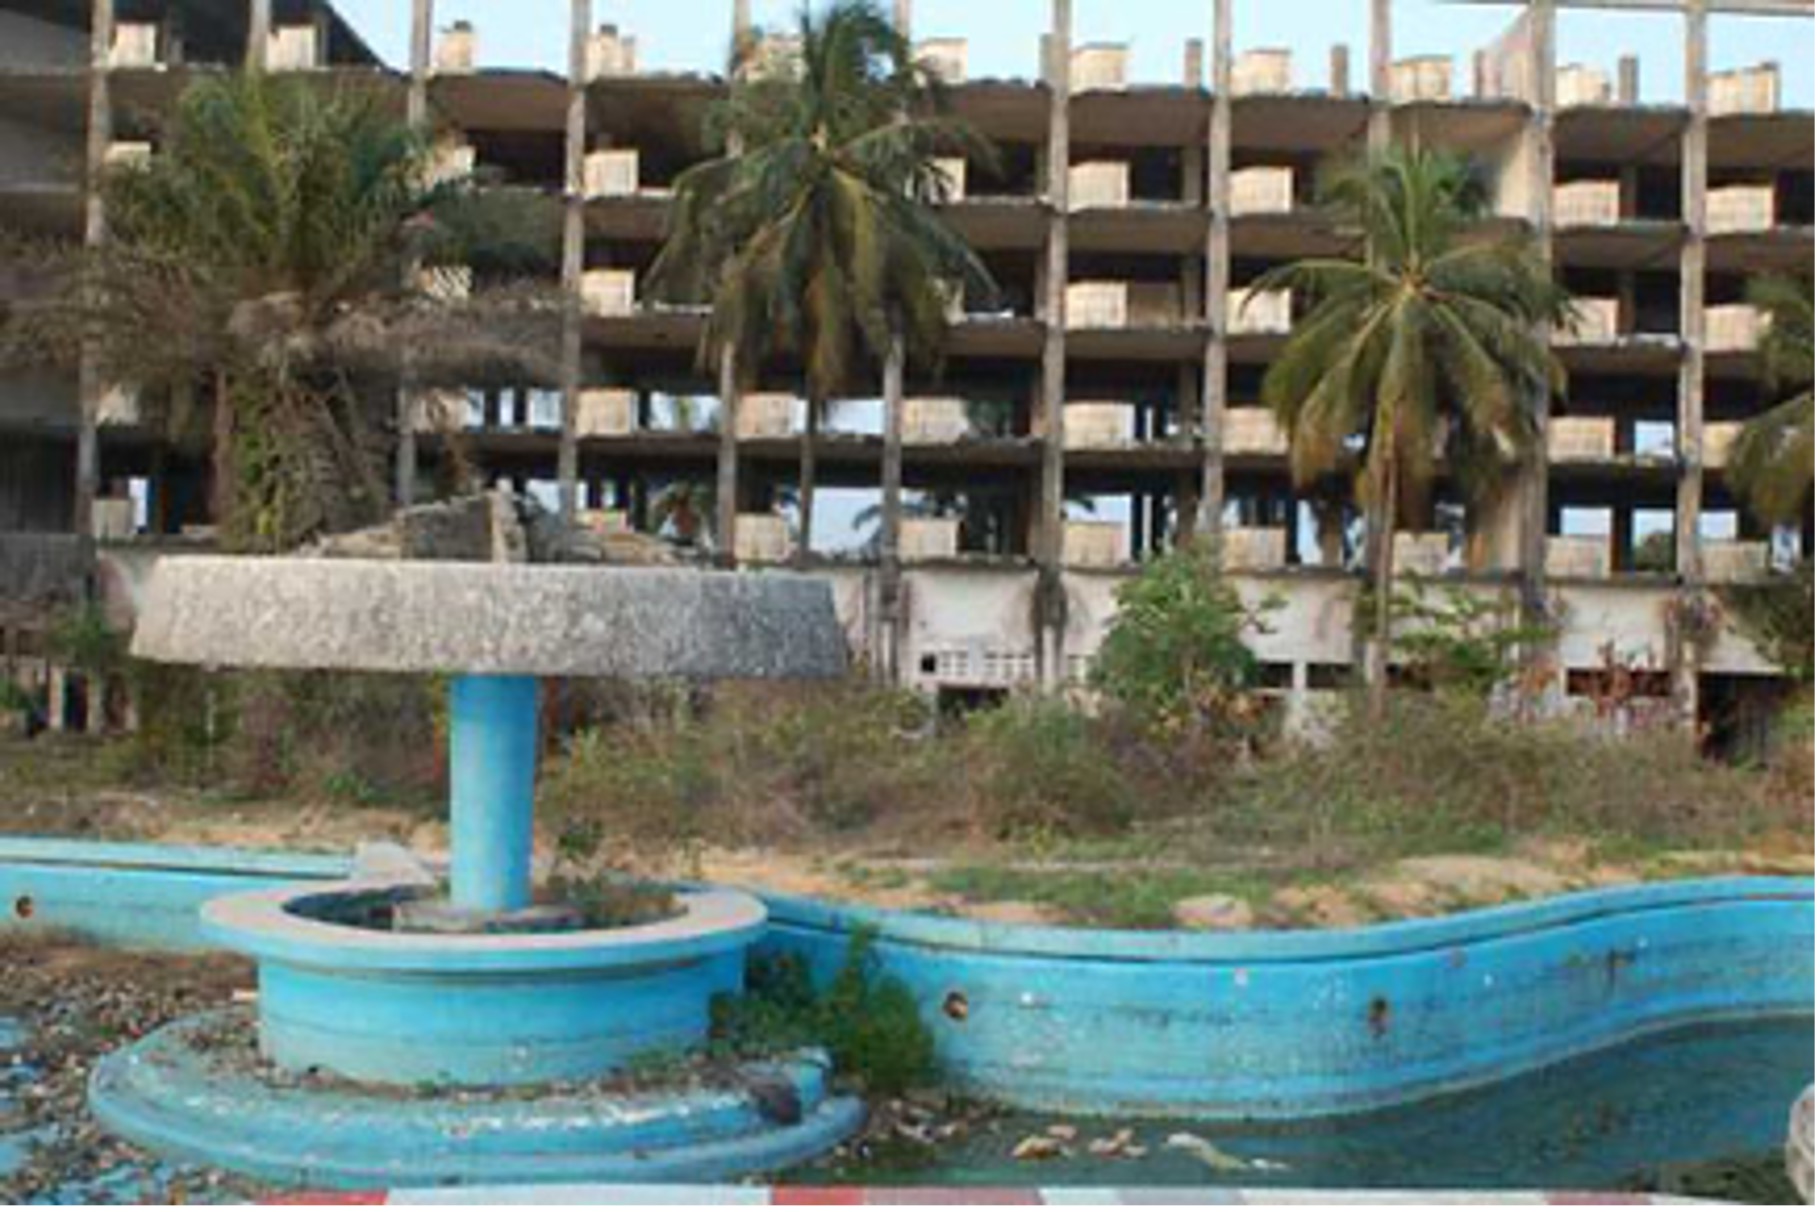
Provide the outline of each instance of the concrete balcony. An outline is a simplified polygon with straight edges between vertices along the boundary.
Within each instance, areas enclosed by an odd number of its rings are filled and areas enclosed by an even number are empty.
[[[267,35],[266,66],[269,71],[309,71],[322,66],[318,29],[313,24],[277,25]]]
[[[1561,227],[1606,227],[1619,225],[1621,218],[1621,194],[1619,182],[1610,180],[1586,180],[1556,184],[1553,193],[1554,223]]]
[[[575,431],[578,437],[623,437],[631,435],[636,428],[637,402],[636,392],[623,388],[588,388],[579,393],[576,405]]]
[[[636,276],[633,271],[622,269],[596,269],[584,271],[581,276],[580,291],[583,310],[593,317],[608,318],[632,316],[636,311]]]
[[[1262,335],[1285,334],[1291,331],[1293,322],[1291,293],[1287,290],[1266,291],[1252,296],[1248,288],[1229,290],[1227,300],[1227,328],[1231,335]]]
[[[1129,53],[1128,47],[1122,44],[1088,44],[1076,47],[1072,54],[1070,72],[1070,91],[1077,92],[1104,90],[1121,90],[1126,89]]]
[[[1773,114],[1781,108],[1781,71],[1776,63],[1765,63],[1756,66],[1708,75],[1708,113],[1715,117],[1745,114]]]
[[[144,417],[138,387],[127,384],[110,384],[102,389],[96,408],[96,424],[102,427],[131,427],[139,425]]]
[[[1124,328],[1130,325],[1130,283],[1114,281],[1083,281],[1069,284],[1066,291],[1066,305],[1067,327],[1071,329]]]
[[[1744,583],[1762,579],[1769,571],[1769,544],[1763,541],[1747,540],[1703,540],[1700,547],[1702,571],[1705,581],[1718,584]]]
[[[1101,450],[1127,448],[1135,441],[1136,411],[1132,403],[1101,401],[1097,402],[1068,402],[1063,409],[1063,445],[1066,450]]]
[[[1612,461],[1616,455],[1616,420],[1608,417],[1557,417],[1547,420],[1547,455],[1550,462],[1563,463],[1591,463]]]
[[[469,414],[469,400],[466,392],[457,388],[418,388],[408,394],[408,411],[413,431],[420,433],[441,433],[459,431],[466,428]]]
[[[1707,190],[1707,230],[1710,235],[1769,232],[1775,225],[1775,196],[1773,187],[1766,185],[1734,185]]]
[[[159,27],[156,23],[123,21],[116,24],[109,50],[108,67],[115,69],[148,69],[158,67],[161,62],[159,51]]]
[[[957,85],[965,82],[968,75],[968,41],[963,38],[931,38],[916,43],[915,52],[918,62],[936,79],[948,85]]]
[[[1763,313],[1750,304],[1726,304],[1708,307],[1705,312],[1706,348],[1710,354],[1740,353],[1754,351],[1768,321]]]
[[[1706,422],[1701,429],[1702,465],[1708,469],[1723,469],[1729,464],[1733,448],[1743,428],[1743,424],[1739,422]]]
[[[1226,455],[1278,457],[1287,456],[1289,449],[1288,436],[1282,429],[1273,413],[1267,408],[1252,407],[1248,408],[1228,408],[1223,419],[1223,450]]]
[[[1547,540],[1545,568],[1547,576],[1551,578],[1585,580],[1610,578],[1612,571],[1612,552],[1610,539],[1606,536],[1549,536]]]
[[[901,520],[899,543],[900,558],[906,563],[953,559],[959,555],[959,520],[950,518],[918,518],[906,517]]]
[[[440,141],[432,146],[424,169],[425,185],[431,187],[465,180],[474,174],[476,163],[476,150],[472,145],[448,141]]]
[[[1234,171],[1230,179],[1230,214],[1238,216],[1293,213],[1295,206],[1295,172],[1290,167],[1261,166]]]
[[[1453,62],[1451,56],[1429,55],[1408,58],[1392,63],[1390,73],[1390,100],[1396,104],[1449,101],[1452,97]]]
[[[741,397],[736,415],[735,435],[739,440],[757,440],[793,437],[797,429],[797,414],[803,403],[793,394],[780,392],[750,392]]]
[[[1581,297],[1573,300],[1575,314],[1571,320],[1556,331],[1555,340],[1559,345],[1615,345],[1619,339],[1619,301],[1614,298]]]
[[[1560,109],[1608,105],[1613,101],[1614,93],[1610,75],[1602,69],[1576,63],[1560,66],[1556,73],[1556,106]]]
[[[1124,161],[1092,161],[1070,165],[1068,207],[1071,211],[1091,209],[1122,208],[1130,205],[1130,164]]]
[[[457,21],[442,32],[436,43],[432,58],[432,69],[438,75],[466,75],[474,73],[477,63],[478,41],[476,29],[469,22]]]
[[[1121,522],[1071,519],[1064,522],[1062,536],[1062,561],[1066,566],[1081,568],[1116,568],[1128,562],[1125,527]]]
[[[1228,572],[1271,571],[1283,568],[1287,562],[1287,533],[1280,527],[1232,527],[1224,530],[1221,543],[1221,559],[1223,570]]]
[[[933,168],[945,184],[947,201],[952,202],[964,200],[967,195],[968,174],[967,169],[967,161],[961,157],[939,157],[932,161]]]
[[[1236,56],[1231,71],[1231,92],[1236,96],[1289,94],[1294,91],[1292,68],[1292,53],[1287,49],[1270,48],[1246,51]]]
[[[946,445],[959,442],[969,435],[972,428],[965,400],[959,397],[911,397],[904,400],[903,437],[906,444],[921,445]]]
[[[583,163],[584,193],[590,199],[637,196],[640,186],[640,155],[637,149],[606,149],[587,153]]]
[[[142,168],[149,164],[154,153],[153,144],[147,141],[127,140],[117,140],[110,142],[104,153],[104,163],[111,168]]]
[[[1444,532],[1399,532],[1394,536],[1392,566],[1395,575],[1434,577],[1442,575],[1447,571],[1450,560],[1449,536]]]
[[[632,35],[621,35],[616,25],[604,24],[588,39],[586,68],[588,80],[637,75],[638,70],[637,39]]]
[[[788,519],[768,513],[739,513],[736,524],[735,557],[741,563],[775,564],[787,561],[792,553],[793,543]]]

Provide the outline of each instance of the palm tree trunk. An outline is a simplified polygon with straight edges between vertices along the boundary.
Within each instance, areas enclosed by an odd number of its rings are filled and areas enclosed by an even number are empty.
[[[211,510],[218,533],[225,535],[234,504],[235,492],[233,467],[234,457],[233,418],[228,376],[218,371],[215,375],[211,448],[212,465]]]
[[[800,529],[793,560],[794,567],[800,570],[807,568],[811,551],[814,515],[815,461],[815,446],[824,402],[813,388],[807,392],[807,411],[800,441],[798,505]]]
[[[1388,658],[1391,639],[1391,596],[1394,577],[1394,546],[1398,520],[1397,481],[1394,447],[1387,455],[1382,473],[1376,512],[1378,516],[1377,548],[1373,558],[1374,606],[1373,638],[1367,671],[1370,709],[1373,718],[1381,718],[1385,711],[1388,689]]]

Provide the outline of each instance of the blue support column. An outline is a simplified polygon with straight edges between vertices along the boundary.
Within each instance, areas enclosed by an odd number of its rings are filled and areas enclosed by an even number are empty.
[[[537,754],[538,686],[534,676],[455,676],[450,685],[451,901],[457,908],[487,912],[510,912],[530,904],[533,792]]]

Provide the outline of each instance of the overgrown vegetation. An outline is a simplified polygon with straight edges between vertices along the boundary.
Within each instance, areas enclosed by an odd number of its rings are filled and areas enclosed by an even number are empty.
[[[716,1002],[714,1036],[721,1047],[735,1054],[772,1055],[784,1049],[821,1046],[830,1051],[838,1073],[858,1083],[869,1095],[891,1097],[930,1083],[936,1075],[933,1037],[917,1011],[914,995],[900,980],[878,973],[871,936],[861,930],[850,939],[842,965],[825,987],[818,987],[804,956],[793,951],[755,957],[748,965],[746,994]]]

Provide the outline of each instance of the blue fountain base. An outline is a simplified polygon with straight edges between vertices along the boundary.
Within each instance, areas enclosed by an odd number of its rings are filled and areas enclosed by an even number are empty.
[[[826,1055],[811,1051],[741,1066],[670,1089],[559,1086],[488,1092],[408,1092],[289,1080],[255,1062],[246,1012],[227,1009],[180,1020],[107,1057],[97,1066],[90,1082],[90,1108],[107,1129],[166,1157],[213,1166],[285,1185],[350,1189],[514,1183],[712,1181],[771,1171],[807,1161],[834,1147],[859,1127],[865,1115],[861,1100],[829,1093]]]

